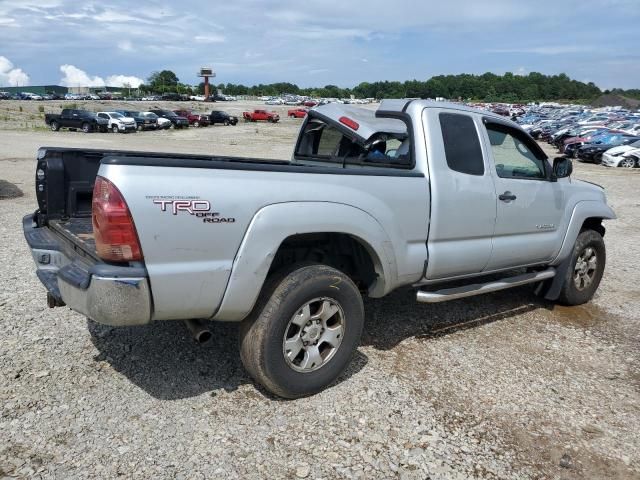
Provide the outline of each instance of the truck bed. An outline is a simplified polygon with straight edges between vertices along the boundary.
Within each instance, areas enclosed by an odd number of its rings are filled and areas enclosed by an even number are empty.
[[[95,241],[93,233],[92,221],[91,217],[78,217],[65,220],[49,220],[49,228],[69,241],[75,249],[79,249],[84,253],[96,260],[98,260]]]

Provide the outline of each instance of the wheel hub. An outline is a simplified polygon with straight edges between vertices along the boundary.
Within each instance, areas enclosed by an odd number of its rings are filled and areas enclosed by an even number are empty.
[[[305,327],[302,331],[301,338],[306,345],[311,343],[316,344],[320,338],[324,330],[321,325],[319,321],[309,321]]]
[[[587,247],[580,255],[577,259],[574,269],[574,284],[578,290],[583,290],[591,285],[595,277],[597,266],[597,255],[595,249],[591,247]]]
[[[316,370],[326,364],[334,356],[341,344],[345,327],[345,316],[341,306],[336,300],[325,297],[320,297],[312,300],[304,304],[293,316],[285,330],[283,341],[283,354],[288,365],[293,369],[300,372],[310,372]]]

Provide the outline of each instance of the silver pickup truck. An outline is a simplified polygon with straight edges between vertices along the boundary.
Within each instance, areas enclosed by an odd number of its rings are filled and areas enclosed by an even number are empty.
[[[287,399],[312,394],[331,384],[345,368],[359,342],[364,320],[362,295],[379,298],[402,286],[414,286],[418,302],[440,302],[531,283],[542,297],[571,306],[590,301],[606,267],[603,220],[616,218],[599,186],[571,178],[572,162],[564,157],[550,161],[535,141],[515,124],[496,115],[458,105],[415,100],[384,100],[377,111],[331,103],[310,111],[301,128],[291,161],[116,151],[40,148],[36,164],[37,212],[24,218],[23,228],[51,307],[65,305],[97,322],[116,326],[139,325],[155,321],[184,320],[200,341],[210,335],[204,320],[241,322],[240,354],[247,371],[270,391]]]

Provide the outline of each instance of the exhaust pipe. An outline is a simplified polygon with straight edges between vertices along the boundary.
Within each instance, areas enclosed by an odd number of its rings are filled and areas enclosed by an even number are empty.
[[[183,321],[191,333],[195,341],[200,344],[204,344],[210,340],[212,336],[211,332],[204,321],[196,319],[191,319]]]

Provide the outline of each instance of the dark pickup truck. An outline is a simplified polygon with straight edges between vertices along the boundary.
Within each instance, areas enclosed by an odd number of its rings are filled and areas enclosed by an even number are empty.
[[[52,131],[57,131],[63,128],[74,129],[79,129],[86,133],[97,131],[106,132],[108,127],[108,120],[97,117],[95,113],[83,110],[71,109],[63,109],[61,114],[45,114],[45,123],[50,127]]]

